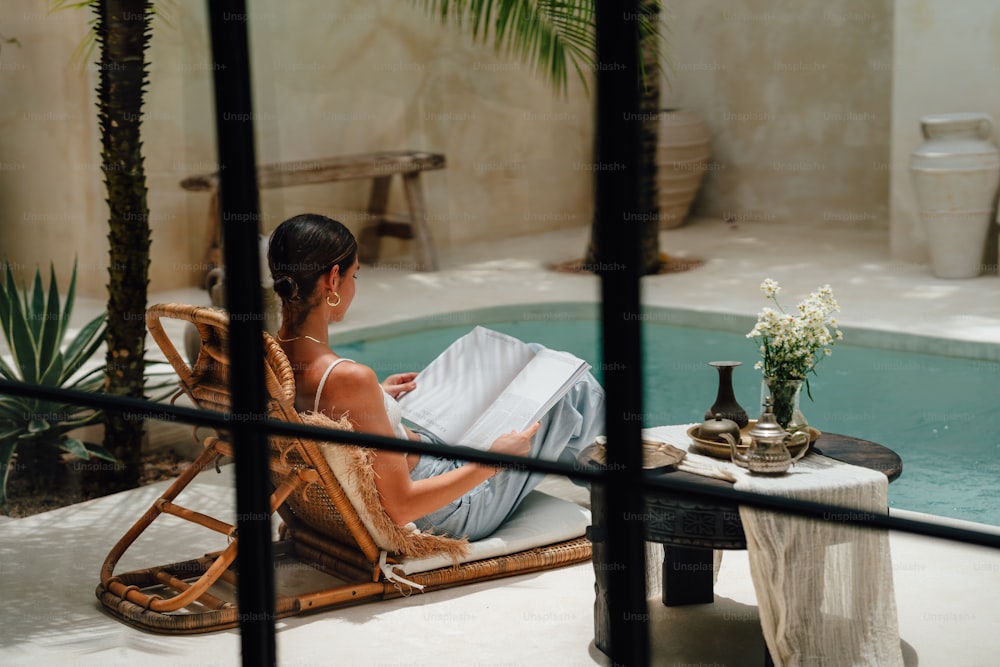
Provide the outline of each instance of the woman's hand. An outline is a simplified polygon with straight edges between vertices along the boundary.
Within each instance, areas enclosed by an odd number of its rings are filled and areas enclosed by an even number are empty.
[[[397,399],[402,395],[416,388],[415,378],[418,373],[412,372],[407,373],[393,374],[385,378],[381,384],[383,388],[392,398]]]
[[[528,456],[530,453],[530,445],[532,437],[536,434],[540,427],[540,423],[537,422],[524,431],[515,431],[499,436],[493,443],[489,449],[491,452],[507,454],[515,456]]]

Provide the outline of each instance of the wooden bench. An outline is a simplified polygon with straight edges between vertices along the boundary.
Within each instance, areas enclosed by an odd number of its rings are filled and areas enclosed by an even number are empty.
[[[372,179],[372,186],[364,224],[359,236],[359,261],[373,264],[379,257],[381,236],[390,236],[414,241],[414,253],[419,270],[438,270],[437,254],[428,224],[425,202],[420,177],[422,171],[445,168],[445,155],[416,151],[400,150],[260,165],[258,169],[258,189],[268,189],[356,179]],[[221,236],[218,173],[185,177],[180,186],[188,191],[207,191],[211,193],[205,239],[206,251],[205,261],[209,269],[221,265]],[[389,217],[386,211],[391,178],[398,175],[402,178],[409,215]]]

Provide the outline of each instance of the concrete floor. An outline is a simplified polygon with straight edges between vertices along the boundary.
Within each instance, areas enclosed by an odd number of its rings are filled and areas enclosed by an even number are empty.
[[[763,304],[756,286],[767,276],[785,284],[790,301],[828,282],[844,309],[840,322],[858,339],[889,344],[898,332],[921,335],[910,343],[917,348],[940,349],[944,338],[951,352],[995,360],[1000,339],[999,277],[992,275],[957,281],[935,280],[926,267],[889,261],[885,231],[856,226],[818,232],[769,224],[730,225],[716,220],[696,220],[662,234],[662,248],[673,256],[705,259],[699,270],[643,279],[644,302],[680,310],[669,317],[741,330]],[[593,644],[593,568],[583,565],[282,621],[278,627],[278,652],[281,665],[609,665]],[[24,519],[0,521],[0,656],[3,665],[239,665],[239,634],[234,631],[187,637],[159,637],[128,628],[102,613],[94,596],[100,565],[109,548],[167,484],[162,483]],[[573,307],[537,309],[522,304],[573,303],[584,309],[597,300],[599,284],[593,276],[552,273],[545,265],[581,255],[588,231],[572,230],[466,247],[442,256],[442,271],[417,275],[385,263],[361,269],[355,306],[333,333],[350,337],[366,330],[406,330],[414,318],[449,324],[464,322],[458,311],[480,307],[522,308],[526,316],[565,316]],[[1000,551],[896,533],[891,536],[894,581],[906,665],[978,667],[1000,664]],[[652,592],[648,606],[655,665],[760,665],[764,652],[745,552],[726,552],[719,570],[715,604],[667,609]],[[138,545],[126,567],[159,563],[204,552],[199,535],[174,534]],[[192,489],[200,501],[229,512],[233,502],[231,469],[203,474]],[[150,302],[208,303],[200,289],[151,294]],[[161,445],[190,438],[190,427],[159,425],[152,438]],[[587,498],[562,480],[550,479],[544,489],[583,502]],[[83,300],[76,316],[80,321],[104,304]]]

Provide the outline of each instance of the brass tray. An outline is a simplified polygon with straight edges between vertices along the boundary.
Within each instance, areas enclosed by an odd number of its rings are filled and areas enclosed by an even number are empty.
[[[643,470],[663,472],[678,464],[687,455],[684,450],[664,442],[644,437],[642,441],[643,449]],[[606,436],[598,436],[593,443],[589,445],[581,452],[580,459],[602,465],[606,463]]]
[[[732,454],[730,444],[700,438],[697,434],[700,428],[700,423],[691,427],[686,431],[693,443],[690,450],[694,453],[706,455],[721,459],[731,460]],[[794,457],[805,447],[811,446],[820,436],[822,432],[811,426],[806,426],[810,436],[808,445],[794,445],[788,447],[790,454]],[[757,420],[750,420],[746,426],[741,429],[741,441],[738,446],[741,452],[745,454],[745,450],[750,444],[749,432],[756,424]]]

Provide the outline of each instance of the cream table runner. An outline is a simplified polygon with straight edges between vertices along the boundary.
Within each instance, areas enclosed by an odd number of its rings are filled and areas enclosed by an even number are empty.
[[[740,516],[746,534],[751,575],[757,597],[763,635],[776,666],[832,665],[894,667],[903,665],[897,619],[888,531],[857,527],[837,521],[837,515],[823,521],[740,506]],[[876,513],[888,513],[888,479],[883,473],[810,453],[793,466],[788,473],[775,477],[753,475],[733,463],[689,452],[678,468],[688,472],[732,481],[737,490],[819,502]],[[645,429],[642,434],[687,450],[692,443],[686,432],[690,425],[673,425]]]

